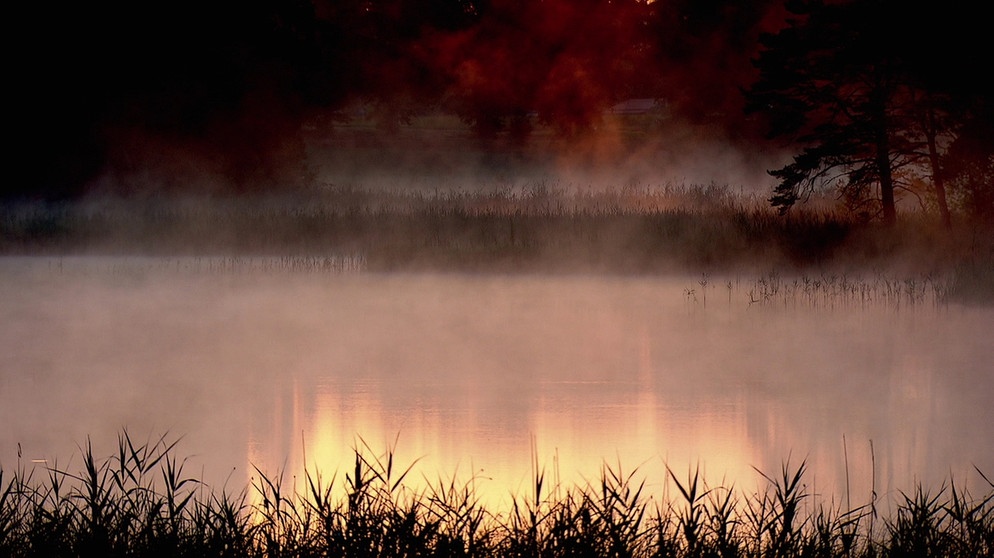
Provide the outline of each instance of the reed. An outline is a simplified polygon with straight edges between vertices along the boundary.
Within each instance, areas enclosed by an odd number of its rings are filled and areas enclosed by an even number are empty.
[[[879,268],[900,276],[951,271],[961,278],[949,293],[988,293],[993,234],[989,223],[963,222],[947,232],[925,214],[905,214],[895,228],[885,228],[828,207],[801,208],[783,217],[758,200],[724,185],[629,185],[600,190],[542,181],[469,190],[452,187],[406,191],[389,189],[375,191],[350,185],[324,186],[309,193],[203,198],[96,199],[72,203],[0,202],[0,254],[117,255],[215,259],[256,259],[252,264],[282,270],[384,270],[407,269],[600,271],[609,273],[710,272],[775,269],[813,272]],[[220,272],[229,264],[213,260]]]
[[[962,299],[955,286],[958,279],[956,273],[914,273],[901,276],[895,276],[883,272],[869,273],[828,272],[812,273],[802,272],[789,277],[777,271],[770,271],[761,275],[743,287],[737,284],[727,283],[730,304],[733,291],[743,291],[749,305],[769,306],[791,308],[864,309],[872,307],[908,308],[921,307],[939,307]]]
[[[900,495],[881,529],[873,529],[876,504],[852,508],[813,502],[805,487],[806,462],[792,467],[788,458],[776,474],[756,470],[766,486],[751,495],[723,485],[710,486],[696,468],[683,479],[666,467],[676,499],[646,492],[647,481],[617,465],[603,465],[598,479],[585,485],[563,486],[534,461],[530,494],[515,495],[509,510],[488,510],[480,505],[475,480],[441,479],[416,492],[405,482],[414,466],[398,467],[391,447],[377,454],[363,441],[355,447],[353,462],[345,474],[325,480],[318,471],[305,471],[301,486],[284,484],[284,473],[269,474],[257,469],[251,487],[238,493],[215,492],[184,472],[184,461],[176,457],[176,442],[163,437],[137,442],[126,431],[119,437],[117,454],[98,461],[89,442],[81,448],[82,462],[77,472],[55,465],[28,470],[19,462],[13,470],[0,469],[0,557],[116,556],[283,557],[340,556],[518,556],[541,557],[582,556],[703,558],[936,556],[976,558],[994,553],[994,483],[977,468],[985,491],[977,497],[951,480],[934,491],[919,485]],[[334,488],[341,481],[341,496]]]

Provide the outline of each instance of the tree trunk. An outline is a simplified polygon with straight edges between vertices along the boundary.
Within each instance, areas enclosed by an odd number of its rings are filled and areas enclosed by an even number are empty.
[[[883,221],[885,225],[890,226],[896,224],[896,214],[893,179],[890,158],[889,143],[885,126],[881,125],[877,133],[876,162],[879,178],[883,216]]]
[[[888,162],[881,167],[882,174],[880,180],[883,217],[884,225],[891,226],[896,223],[896,212],[894,196],[893,179],[891,175],[891,170]],[[882,164],[878,160],[878,165]]]
[[[872,104],[875,127],[875,141],[876,145],[875,162],[877,168],[881,193],[881,199],[884,225],[891,226],[896,223],[896,214],[893,177],[890,162],[890,152],[889,129],[882,87],[875,92]]]
[[[933,185],[943,226],[947,229],[951,228],[951,217],[947,202],[944,181],[941,173],[939,157],[936,144],[936,139],[937,131],[934,110],[929,106],[928,113],[927,138],[929,158],[931,169]]]

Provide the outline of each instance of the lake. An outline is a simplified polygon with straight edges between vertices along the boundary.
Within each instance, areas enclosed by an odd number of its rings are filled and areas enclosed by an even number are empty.
[[[181,437],[178,453],[189,458],[186,470],[217,488],[242,489],[254,474],[253,468],[299,478],[303,464],[327,477],[350,469],[355,447],[367,444],[373,454],[392,447],[399,465],[414,464],[409,483],[472,477],[485,500],[506,502],[509,494],[528,495],[534,463],[565,483],[596,482],[603,462],[645,479],[649,494],[665,494],[667,464],[681,479],[698,466],[708,482],[754,491],[762,480],[756,469],[775,476],[785,462],[808,465],[807,491],[840,501],[848,484],[854,505],[867,502],[872,489],[885,498],[920,482],[936,489],[952,476],[958,485],[977,482],[976,468],[994,475],[994,427],[989,408],[994,396],[994,309],[918,299],[886,299],[881,285],[864,278],[862,295],[848,298],[808,284],[808,295],[761,295],[766,278],[685,276],[618,277],[601,275],[369,273],[345,260],[323,265],[295,265],[283,259],[5,257],[0,262],[0,463],[11,470],[17,463],[75,469],[88,436],[98,456],[110,456],[124,427],[134,438]]]

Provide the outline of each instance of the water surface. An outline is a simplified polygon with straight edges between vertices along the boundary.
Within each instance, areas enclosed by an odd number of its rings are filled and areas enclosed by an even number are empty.
[[[872,485],[883,496],[920,482],[937,487],[952,474],[958,481],[976,477],[973,466],[994,474],[994,423],[991,419],[994,309],[927,302],[844,304],[831,298],[755,302],[755,278],[649,277],[343,273],[282,267],[277,260],[73,258],[3,258],[0,267],[0,464],[6,469],[33,459],[78,466],[80,445],[90,436],[98,455],[110,455],[122,427],[138,438],[172,433],[195,471],[216,486],[245,487],[254,467],[298,477],[304,463],[329,475],[349,469],[354,446],[366,443],[377,453],[393,445],[399,463],[416,463],[411,480],[472,476],[488,499],[528,493],[533,460],[568,484],[596,479],[603,462],[648,479],[648,491],[663,493],[667,464],[680,476],[699,465],[709,482],[754,490],[760,479],[753,467],[776,474],[785,460],[809,463],[808,491],[841,496],[848,476],[853,499],[867,500]]]

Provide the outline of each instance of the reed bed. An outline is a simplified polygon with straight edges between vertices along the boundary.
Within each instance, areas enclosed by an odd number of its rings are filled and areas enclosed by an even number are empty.
[[[53,257],[43,258],[45,268],[52,273],[115,275],[127,275],[151,273],[189,275],[223,275],[227,276],[245,274],[340,274],[359,273],[366,269],[365,259],[362,254],[329,255],[318,256],[296,255],[272,256],[199,256],[157,257],[131,256],[104,258],[96,257]]]
[[[922,274],[899,277],[881,273],[867,277],[858,274],[836,273],[805,274],[787,277],[775,272],[770,272],[754,280],[748,287],[747,293],[749,304],[808,308],[849,309],[877,307],[899,308],[904,307],[937,307],[948,303],[954,296],[954,274],[940,275]]]
[[[994,483],[977,469],[984,493],[976,496],[952,480],[934,490],[919,485],[898,497],[887,515],[874,493],[865,504],[851,509],[817,499],[805,490],[806,463],[784,463],[780,471],[756,471],[766,487],[747,494],[728,486],[709,484],[696,469],[683,476],[668,468],[668,492],[650,495],[636,472],[624,473],[621,466],[602,465],[599,477],[583,486],[565,486],[551,481],[535,459],[530,493],[514,497],[510,510],[489,510],[480,504],[475,481],[440,480],[416,491],[407,486],[412,467],[399,467],[390,450],[378,453],[357,443],[353,462],[341,477],[323,478],[319,472],[305,471],[303,478],[287,485],[283,473],[269,474],[258,469],[251,486],[236,492],[215,492],[186,472],[185,461],[176,457],[176,443],[164,437],[137,442],[126,432],[119,435],[117,453],[99,461],[88,442],[82,449],[82,466],[75,472],[53,464],[43,469],[0,470],[0,557],[108,556],[289,557],[332,556],[469,556],[548,557],[571,556],[651,557],[867,557],[900,556],[985,557],[994,554]]]
[[[52,203],[6,202],[0,205],[0,255],[107,255],[233,257],[295,257],[305,267],[327,258],[359,258],[367,270],[548,271],[622,273],[683,272],[778,269],[785,273],[879,269],[903,275],[957,271],[967,280],[959,291],[983,293],[990,284],[989,270],[994,262],[994,233],[989,224],[961,221],[949,232],[925,214],[908,213],[891,229],[824,206],[799,208],[786,216],[779,215],[760,200],[723,185],[627,185],[614,190],[600,190],[540,181],[471,191],[456,189],[398,191],[387,189],[376,191],[348,185],[329,186],[307,193],[219,198],[171,197],[136,199],[108,198]]]

